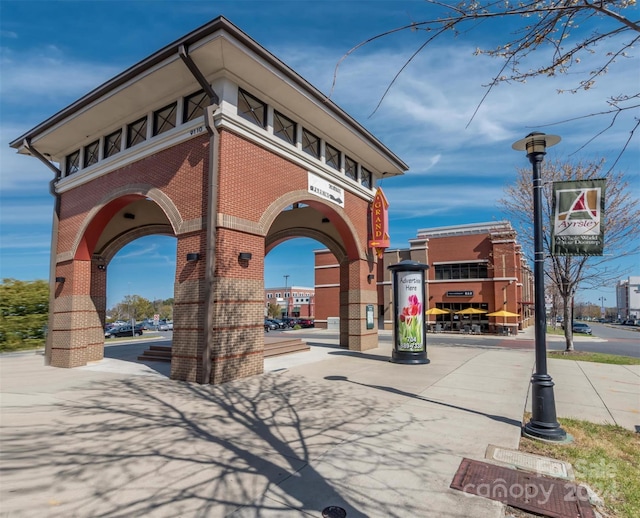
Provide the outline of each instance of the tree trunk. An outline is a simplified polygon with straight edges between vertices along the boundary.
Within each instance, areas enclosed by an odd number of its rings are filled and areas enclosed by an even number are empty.
[[[574,351],[573,336],[572,323],[573,325],[573,308],[571,303],[572,297],[563,297],[563,301],[564,305],[563,316],[564,332],[566,345],[565,352],[570,352]]]

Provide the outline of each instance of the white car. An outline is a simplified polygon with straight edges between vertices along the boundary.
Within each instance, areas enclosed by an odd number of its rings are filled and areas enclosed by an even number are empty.
[[[162,323],[158,325],[158,331],[166,331],[173,330],[173,323],[171,322],[169,323]]]

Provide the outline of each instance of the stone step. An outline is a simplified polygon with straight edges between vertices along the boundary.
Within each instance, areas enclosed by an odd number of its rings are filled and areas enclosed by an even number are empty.
[[[281,340],[265,340],[264,357],[269,357],[306,351],[310,350],[309,345],[300,339],[285,339]],[[150,345],[138,358],[139,361],[150,361],[171,362],[171,346],[166,346]]]
[[[311,350],[308,344],[300,339],[285,339],[280,341],[265,341],[264,354],[264,358],[269,357]]]
[[[171,346],[166,346],[152,345],[146,350],[145,350],[141,356],[137,356],[139,361],[157,361],[171,363]]]

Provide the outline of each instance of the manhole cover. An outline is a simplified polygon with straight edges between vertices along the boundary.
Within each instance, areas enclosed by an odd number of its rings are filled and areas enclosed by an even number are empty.
[[[575,479],[571,465],[566,462],[541,456],[508,449],[501,448],[494,445],[489,445],[487,449],[485,457],[500,462],[511,465],[517,468],[534,472],[541,475],[568,479],[572,480]]]
[[[468,493],[498,501],[516,508],[554,518],[596,518],[589,502],[588,495],[585,489],[565,480],[549,478],[504,467],[464,458],[461,463],[450,487]]]

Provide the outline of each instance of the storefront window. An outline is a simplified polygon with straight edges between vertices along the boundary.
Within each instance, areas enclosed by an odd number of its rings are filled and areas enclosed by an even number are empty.
[[[488,278],[488,272],[487,263],[460,263],[456,264],[435,265],[435,280],[462,279],[483,279]]]

